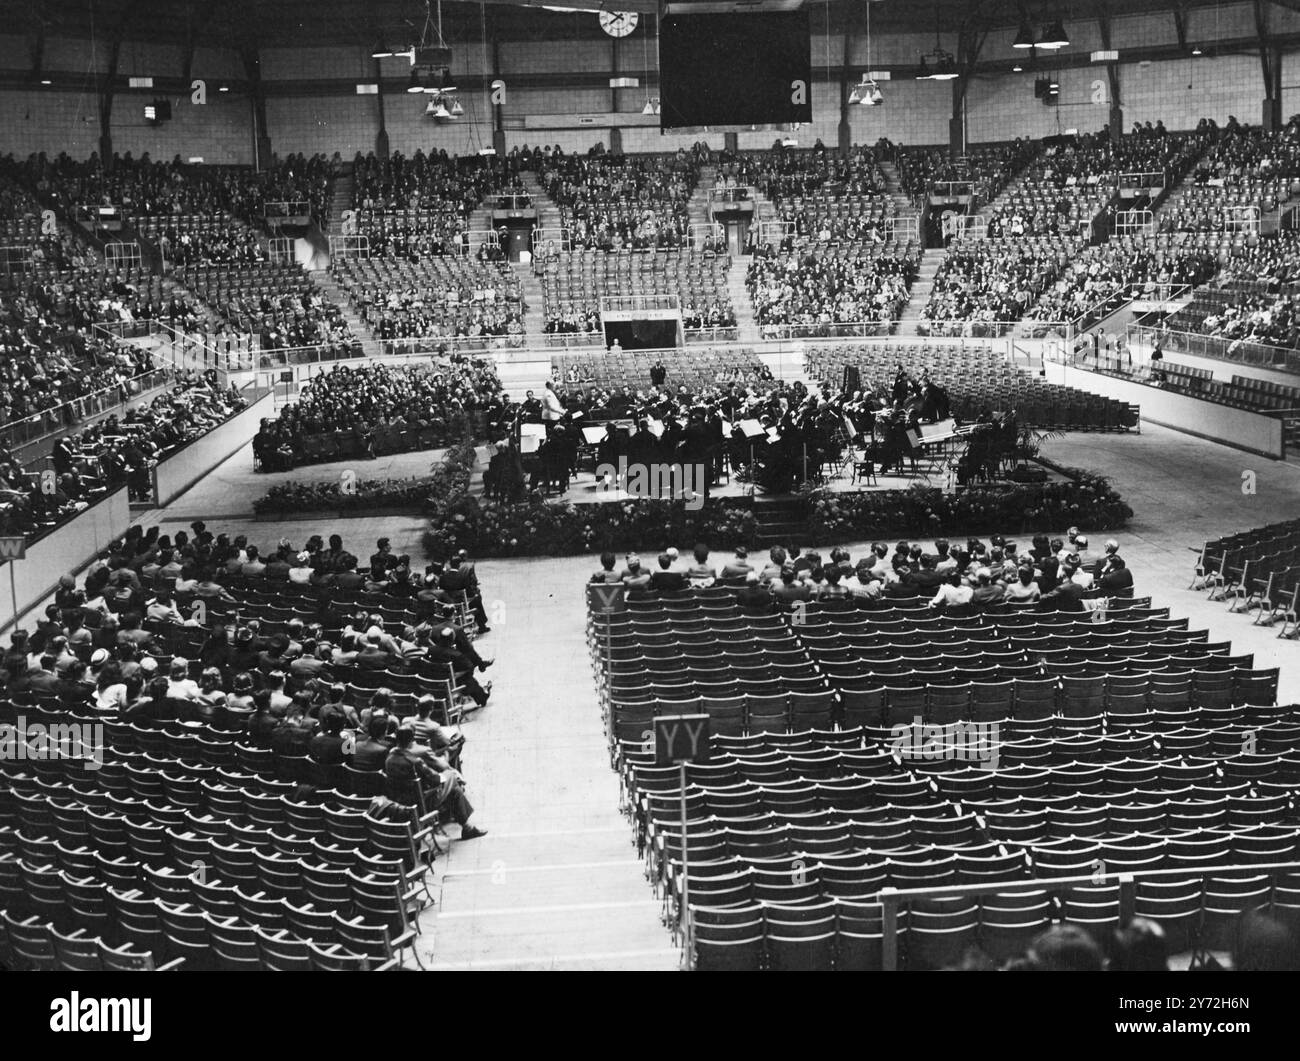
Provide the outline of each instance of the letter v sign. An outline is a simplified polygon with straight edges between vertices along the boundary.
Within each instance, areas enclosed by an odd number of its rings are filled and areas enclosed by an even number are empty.
[[[597,584],[589,587],[589,603],[594,613],[607,615],[625,611],[625,588],[621,585],[609,585]]]

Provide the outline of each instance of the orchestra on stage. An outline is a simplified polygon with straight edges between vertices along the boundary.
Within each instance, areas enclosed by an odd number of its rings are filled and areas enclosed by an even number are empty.
[[[768,493],[787,494],[807,485],[823,485],[843,474],[924,478],[941,469],[953,487],[995,478],[1001,462],[1014,453],[1018,441],[1015,411],[982,411],[974,422],[962,424],[951,416],[948,389],[925,372],[913,377],[900,363],[890,387],[863,386],[856,371],[848,368],[842,381],[823,381],[815,394],[799,382],[730,382],[696,389],[657,382],[643,389],[586,390],[549,380],[540,394],[529,391],[523,401],[510,405],[485,476],[485,494],[503,500],[518,499],[527,490],[564,494],[581,466],[702,466],[704,495],[725,475],[749,480]],[[620,486],[607,475],[594,489],[616,491]]]

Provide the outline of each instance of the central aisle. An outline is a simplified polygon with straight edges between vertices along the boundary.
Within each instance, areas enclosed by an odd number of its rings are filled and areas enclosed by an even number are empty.
[[[618,780],[610,765],[604,729],[595,696],[585,638],[584,565],[574,559],[477,563],[492,630],[478,645],[484,657],[498,660],[487,673],[501,692],[467,724],[463,762],[478,825],[490,830],[486,839],[452,844],[450,854],[439,862],[441,891],[435,915],[425,917],[423,947],[433,949],[430,968],[673,969],[679,961],[632,843],[632,826],[618,811]]]

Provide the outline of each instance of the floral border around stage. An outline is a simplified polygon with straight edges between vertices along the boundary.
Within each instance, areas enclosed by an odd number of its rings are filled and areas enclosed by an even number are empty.
[[[423,542],[429,556],[441,558],[462,547],[477,557],[548,556],[582,555],[605,549],[658,551],[671,543],[686,547],[699,540],[718,550],[756,544],[758,527],[750,499],[710,500],[693,512],[679,502],[644,500],[578,506],[534,500],[506,503],[471,495],[469,486],[477,455],[472,442],[454,445],[427,478],[400,483],[360,482],[352,495],[341,495],[338,484],[281,484],[255,503],[260,518],[379,515],[392,510],[426,515],[430,523]],[[952,494],[919,485],[903,491],[856,493],[807,492],[799,498],[804,511],[797,544],[810,545],[900,537],[929,539],[950,534],[993,534],[1059,533],[1072,524],[1093,532],[1123,528],[1134,512],[1107,480],[1080,469],[1061,469],[1068,481],[978,488]]]

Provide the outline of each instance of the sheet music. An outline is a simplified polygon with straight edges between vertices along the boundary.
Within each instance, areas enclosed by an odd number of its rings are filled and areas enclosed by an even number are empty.
[[[528,454],[537,452],[546,436],[545,426],[541,424],[520,424],[520,454]]]

